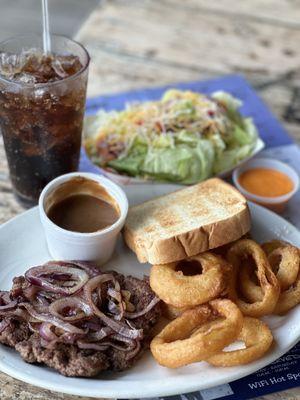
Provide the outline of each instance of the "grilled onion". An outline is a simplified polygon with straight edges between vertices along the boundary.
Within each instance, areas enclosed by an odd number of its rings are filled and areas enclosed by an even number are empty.
[[[130,328],[124,323],[113,319],[104,314],[94,303],[92,294],[95,289],[100,286],[105,282],[116,280],[115,279],[112,274],[103,274],[90,279],[89,281],[84,287],[84,291],[85,297],[93,310],[94,314],[96,314],[106,325],[110,327],[116,332],[127,337],[134,339],[142,339],[143,335],[143,330],[140,329]]]
[[[50,304],[49,308],[49,312],[53,315],[65,321],[71,322],[78,321],[84,318],[93,314],[93,310],[84,300],[79,297],[75,297],[63,298],[59,299]],[[63,313],[66,309],[71,315],[63,315]],[[80,311],[78,314],[78,309]]]
[[[79,268],[70,267],[68,263],[63,266],[58,263],[46,263],[45,265],[33,267],[26,271],[25,276],[28,282],[32,284],[43,288],[44,290],[52,292],[66,295],[70,295],[76,292],[83,287],[84,284],[88,281],[89,277],[87,273],[83,270]]]

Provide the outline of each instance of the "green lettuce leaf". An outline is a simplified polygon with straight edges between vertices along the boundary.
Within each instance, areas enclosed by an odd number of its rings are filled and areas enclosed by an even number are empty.
[[[226,113],[230,120],[234,123],[242,127],[243,125],[243,118],[239,112],[238,110],[243,105],[242,101],[234,97],[230,94],[226,92],[221,91],[217,91],[212,94],[212,97],[220,103],[223,104],[226,110]]]
[[[234,167],[243,159],[248,157],[252,152],[257,140],[258,134],[255,126],[251,118],[243,118],[238,109],[243,103],[228,93],[222,92],[216,92],[211,96],[224,106],[224,113],[222,117],[225,122],[220,127],[220,131],[216,128],[199,132],[193,125],[193,121],[201,117],[195,114],[197,109],[192,100],[184,98],[178,91],[169,91],[164,96],[161,102],[170,102],[173,108],[171,122],[176,122],[178,128],[176,130],[168,129],[168,123],[165,124],[167,131],[162,133],[149,129],[146,124],[143,131],[135,131],[136,137],[128,135],[124,154],[120,154],[118,158],[107,163],[108,166],[121,173],[131,176],[150,178],[157,180],[188,184],[196,183],[216,174],[221,173]],[[118,121],[115,114],[109,114],[109,119],[114,119],[117,133],[121,138],[126,125],[119,115]],[[94,161],[96,155],[90,151]],[[173,105],[172,100],[176,100]],[[100,165],[101,160],[97,160]]]
[[[217,174],[224,172],[232,168],[238,164],[238,162],[250,155],[253,147],[252,145],[245,145],[241,147],[237,147],[229,150],[224,151],[222,155],[220,157],[216,158],[213,169],[214,173]]]
[[[130,147],[126,155],[124,155],[116,159],[112,160],[108,162],[108,166],[122,173],[126,174],[130,176],[135,176],[139,174],[145,158],[148,150],[148,145],[142,137],[136,137]]]
[[[139,174],[144,161],[144,155],[142,154],[131,154],[133,155],[128,155],[128,156],[113,160],[108,163],[108,166],[120,172],[130,176],[138,176]]]
[[[213,162],[215,157],[213,145],[207,140],[200,140],[193,149],[184,144],[180,144],[172,148],[148,148],[147,154],[138,153],[134,151],[124,157],[109,162],[109,166],[121,172],[131,176],[146,176],[154,178],[161,181],[179,182],[187,184],[195,183],[203,180],[211,176],[213,169]]]
[[[231,138],[229,142],[225,151],[221,153],[217,154],[216,161],[215,159],[213,170],[215,174],[218,174],[235,167],[240,161],[250,156],[255,146],[258,135],[257,130],[251,118],[244,118],[244,129],[240,128],[238,125],[234,125]]]
[[[199,140],[194,149],[184,144],[180,144],[173,148],[159,149],[149,149],[142,168],[141,173],[160,180],[165,180],[175,182],[181,182],[186,184],[195,183],[205,179],[211,175],[213,169],[214,151],[212,144],[207,140]]]

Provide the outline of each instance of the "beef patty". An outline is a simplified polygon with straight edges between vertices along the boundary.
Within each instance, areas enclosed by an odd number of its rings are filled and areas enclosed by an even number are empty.
[[[58,342],[49,348],[45,346],[43,340],[38,333],[30,330],[28,323],[23,321],[19,316],[6,318],[6,325],[0,334],[0,343],[13,347],[17,350],[25,361],[29,363],[41,363],[55,369],[65,376],[70,376],[93,377],[105,370],[120,371],[127,369],[133,365],[147,346],[152,327],[156,324],[161,314],[160,303],[158,303],[145,314],[130,321],[131,326],[138,329],[143,329],[144,337],[141,343],[140,351],[131,359],[126,359],[126,352],[122,350],[110,347],[103,351],[86,349],[79,349],[76,344],[67,344]],[[131,276],[126,277],[113,271],[114,276],[118,281],[122,290],[128,290],[131,294],[130,301],[134,306],[136,312],[144,309],[151,301],[154,297],[147,278],[142,280]],[[10,294],[11,299],[26,300],[26,290],[28,290],[28,283],[24,277],[16,277],[14,281]]]

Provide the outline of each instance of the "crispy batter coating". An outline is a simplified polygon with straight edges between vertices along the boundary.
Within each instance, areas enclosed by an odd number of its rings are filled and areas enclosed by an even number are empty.
[[[243,321],[243,317],[239,309],[232,301],[225,299],[218,299],[210,302],[206,305],[202,305],[186,311],[180,316],[168,324],[152,341],[150,347],[152,354],[159,364],[171,368],[177,368],[195,362],[201,361],[220,351],[229,344],[236,340],[242,328]]]
[[[280,293],[280,287],[277,279],[272,270],[266,255],[260,246],[252,240],[244,239],[235,243],[230,249],[227,254],[228,261],[232,264],[233,268],[231,288],[230,295],[236,303],[244,315],[255,317],[259,317],[270,314],[273,312],[278,300]],[[238,290],[240,282],[239,279],[239,271],[245,262],[247,263],[247,257],[251,257],[254,261],[256,266],[256,275],[263,294],[263,297],[251,302],[246,299],[241,298]]]
[[[150,285],[152,289],[157,295],[161,299],[166,303],[177,307],[184,308],[196,306],[207,302],[219,296],[225,288],[226,282],[222,265],[224,263],[221,258],[211,253],[206,252],[194,257],[189,258],[184,262],[194,262],[198,263],[198,267],[199,273],[191,276],[184,275],[180,268],[180,262],[161,265],[156,265],[152,266],[150,276]]]
[[[273,337],[271,331],[265,323],[255,318],[245,317],[243,323],[242,329],[237,339],[244,342],[246,347],[242,349],[230,351],[223,351],[214,355],[206,360],[206,361],[215,366],[228,367],[246,364],[262,357],[269,349],[273,341]]]

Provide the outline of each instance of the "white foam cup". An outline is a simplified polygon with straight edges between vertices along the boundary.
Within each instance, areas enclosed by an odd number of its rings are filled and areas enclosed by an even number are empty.
[[[128,201],[125,193],[117,184],[102,176],[90,173],[75,172],[63,175],[51,181],[43,190],[39,199],[39,210],[41,222],[43,226],[49,251],[52,257],[57,260],[84,260],[95,261],[98,265],[102,265],[111,257],[115,247],[118,235],[124,225],[128,210]],[[119,217],[117,221],[104,229],[90,233],[83,233],[71,231],[62,228],[51,221],[47,215],[46,205],[48,196],[53,193],[59,186],[77,177],[83,177],[95,181],[104,188],[107,192],[117,203],[119,207]]]

